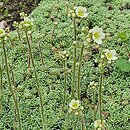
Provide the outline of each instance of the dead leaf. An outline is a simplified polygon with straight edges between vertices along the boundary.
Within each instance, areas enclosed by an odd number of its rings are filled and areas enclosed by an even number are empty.
[[[7,25],[6,20],[5,22],[4,20],[0,22],[0,29],[5,29],[6,23]]]
[[[4,3],[5,2],[0,2],[0,7],[2,7]]]

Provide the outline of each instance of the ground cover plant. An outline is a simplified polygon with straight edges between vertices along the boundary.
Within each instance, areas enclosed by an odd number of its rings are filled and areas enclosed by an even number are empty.
[[[13,26],[17,30],[12,32],[7,32],[7,30],[0,29],[0,79],[0,129],[4,130],[56,130],[130,130],[130,93],[130,50],[129,37],[130,39],[129,29],[130,25],[128,21],[130,21],[129,9],[129,0],[90,0],[86,1],[82,0],[78,1],[74,0],[63,1],[55,0],[45,1],[40,2],[37,8],[27,17],[26,13],[22,12],[18,15],[24,20],[20,22],[14,22]]]

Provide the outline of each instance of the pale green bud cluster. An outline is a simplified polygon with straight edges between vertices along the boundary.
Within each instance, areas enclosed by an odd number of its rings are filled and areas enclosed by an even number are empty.
[[[7,40],[7,37],[5,31],[2,29],[0,29],[0,42],[3,42]]]
[[[20,14],[19,12],[20,18],[25,19],[23,18],[28,17],[26,16],[28,15],[23,12],[21,12]]]
[[[66,50],[62,52],[61,55],[62,58],[65,59],[69,56]]]
[[[15,21],[13,23],[13,27],[18,28],[19,27],[19,23]]]
[[[26,32],[30,31],[32,29],[33,23],[30,21],[25,21],[27,20],[20,22],[19,26],[19,30],[20,29]]]

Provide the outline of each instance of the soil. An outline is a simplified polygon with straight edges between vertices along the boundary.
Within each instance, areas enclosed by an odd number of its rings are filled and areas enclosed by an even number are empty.
[[[41,0],[5,0],[5,2],[0,2],[0,22],[3,22],[3,20],[5,25],[6,23],[6,25],[10,30],[14,30],[13,26],[12,25],[14,21],[20,22],[21,20],[19,14],[21,12],[25,12],[26,14],[30,14],[33,9],[34,11],[34,9],[38,4]]]

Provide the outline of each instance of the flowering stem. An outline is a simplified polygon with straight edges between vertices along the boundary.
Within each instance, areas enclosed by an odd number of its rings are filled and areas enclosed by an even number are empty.
[[[31,64],[30,55],[30,51],[28,49],[28,74],[30,77],[30,72],[31,66],[30,68]]]
[[[19,28],[16,30],[18,34],[19,41],[21,41],[20,33]]]
[[[76,118],[74,128],[73,130],[77,130],[77,126],[78,120],[78,116],[76,116]]]
[[[70,115],[71,114],[67,113],[64,124],[63,128],[64,130],[68,130],[68,125],[67,124],[69,123],[66,123],[70,121],[69,120]]]
[[[78,98],[80,101],[80,87],[81,73],[81,65],[83,53],[84,47],[84,43],[81,48],[80,59],[79,60],[78,73]]]
[[[75,2],[73,2],[74,4],[74,8],[76,5],[76,0],[72,0]]]
[[[11,82],[9,71],[7,59],[7,56],[5,48],[5,44],[3,42],[3,49],[5,61],[5,63],[7,75],[9,85],[9,89],[12,95],[14,102],[17,114],[18,118],[19,128],[19,130],[22,130],[21,121],[20,113],[18,103],[17,98],[12,87]]]
[[[72,97],[74,97],[74,93],[75,83],[75,79],[76,65],[76,45],[74,45],[74,57],[73,70],[73,79],[72,83],[73,81],[72,86]],[[77,40],[77,36],[76,27],[76,18],[74,16],[73,20],[74,26],[74,42],[78,41]],[[74,2],[74,4],[75,4],[75,3]]]
[[[73,80],[72,83],[73,81],[72,86],[71,90],[72,88],[71,92],[72,90],[72,96],[71,94],[72,98],[74,97],[74,93],[75,83],[75,77],[76,65],[76,48],[74,44],[74,57],[73,70]]]
[[[0,114],[2,111],[2,103],[1,105],[2,99],[2,95],[3,89],[2,76],[2,65],[0,65]]]
[[[68,2],[70,1],[66,0],[66,13],[68,17],[69,9]]]
[[[63,106],[63,111],[64,109],[64,108],[66,100],[66,94],[67,82],[67,76],[66,63],[66,59],[64,59],[63,62],[64,75],[64,93]]]
[[[32,54],[31,46],[29,40],[27,33],[28,32],[24,32],[26,33],[26,37],[29,50],[30,56],[30,60],[31,60],[34,71],[34,74],[37,87],[38,95],[40,99],[40,111],[42,120],[42,124],[43,130],[46,130],[45,120],[44,115],[44,111],[43,102],[42,93],[40,87],[40,85],[38,79],[37,73],[34,62]]]
[[[13,86],[15,86],[15,82],[14,75],[12,68],[12,67],[9,63],[9,67],[11,75],[12,82]]]
[[[101,72],[100,76],[99,89],[99,114],[101,122],[102,122],[102,90],[103,76],[103,72]],[[102,70],[101,69],[101,71],[102,71]]]
[[[31,42],[32,42],[32,34],[33,33],[29,34]]]
[[[39,44],[39,49],[41,60],[42,65],[44,65],[44,60],[42,52],[40,45],[40,41]]]
[[[81,113],[81,130],[86,130],[85,126],[84,117],[83,113]]]
[[[93,112],[94,118],[94,122],[96,119],[96,113],[95,100],[95,89],[93,89],[93,101],[94,113]]]

